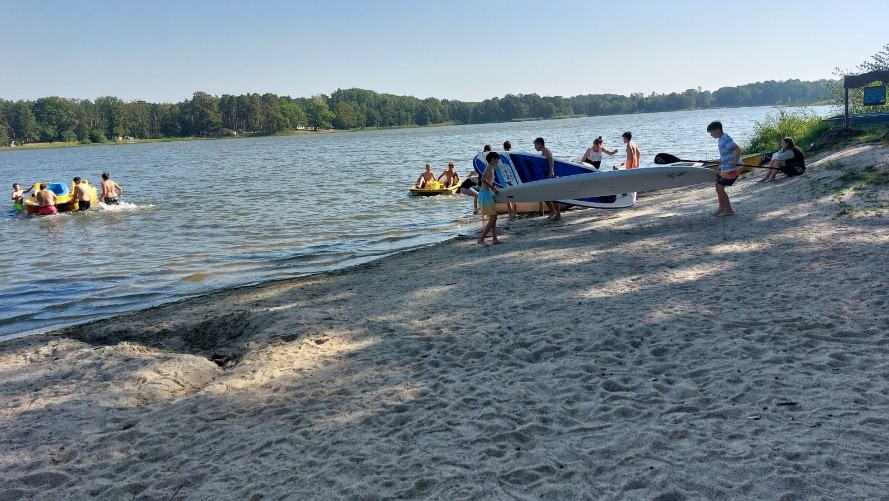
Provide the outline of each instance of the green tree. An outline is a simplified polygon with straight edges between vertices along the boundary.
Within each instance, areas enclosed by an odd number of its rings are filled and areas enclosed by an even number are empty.
[[[199,91],[194,93],[189,108],[189,129],[191,134],[197,136],[209,136],[214,135],[220,132],[222,128],[222,118],[219,109],[219,98]]]
[[[279,105],[281,111],[287,119],[291,128],[295,128],[299,126],[306,126],[308,120],[305,112],[299,104],[288,97],[284,97],[281,101]]]
[[[263,127],[262,104],[261,97],[255,93],[239,96],[237,100],[238,112],[238,116],[243,124],[243,131],[250,133],[254,133],[261,132]]]
[[[355,102],[349,101],[340,101],[335,106],[335,117],[332,122],[334,126],[339,129],[354,129],[364,127],[365,123],[365,117],[360,108]]]
[[[37,99],[34,104],[34,116],[36,120],[40,140],[48,142],[61,141],[71,142],[76,140],[75,126],[77,125],[74,101],[54,96]]]
[[[159,133],[165,137],[183,137],[182,114],[180,104],[162,104],[156,109],[159,128]]]
[[[124,108],[124,113],[128,126],[125,135],[137,138],[147,138],[150,136],[149,127],[149,104],[143,101],[134,101],[136,102],[127,103]]]
[[[101,122],[92,128],[101,128],[108,139],[113,139],[119,136],[125,135],[127,126],[124,108],[125,103],[121,99],[111,96],[103,96],[95,100],[95,107],[101,118]]]
[[[856,67],[856,70],[848,70],[844,71],[839,68],[835,69],[834,74],[839,77],[837,81],[831,82],[829,87],[834,96],[834,103],[839,104],[845,104],[845,90],[843,86],[843,77],[846,75],[860,74],[875,71],[889,70],[889,44],[885,44],[875,55],[871,56],[871,60],[864,61]],[[849,89],[849,100],[850,112],[854,113],[871,112],[885,112],[889,111],[889,106],[869,106],[865,108],[863,105],[863,88]],[[882,83],[886,85],[887,81]]]
[[[219,106],[223,124],[223,127],[234,130],[243,130],[243,126],[238,116],[238,97],[231,95],[225,94],[221,96]]]
[[[32,104],[25,101],[19,101],[11,106],[10,112],[11,116],[9,122],[11,130],[10,134],[11,139],[23,144],[36,141],[39,135],[37,122],[32,110]]]
[[[324,95],[317,95],[307,102],[306,112],[309,126],[321,129],[327,129],[332,128],[332,121],[335,115],[330,111]]]

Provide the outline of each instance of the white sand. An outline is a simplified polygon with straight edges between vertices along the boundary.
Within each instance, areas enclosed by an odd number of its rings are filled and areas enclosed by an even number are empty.
[[[712,186],[676,190],[642,198],[634,209],[619,211],[571,211],[557,224],[536,216],[503,222],[505,245],[482,248],[472,236],[332,274],[238,289],[54,333],[0,343],[0,499],[202,499],[455,498],[799,499],[884,498],[889,492],[889,230],[885,189],[839,193],[832,185],[845,169],[889,168],[889,148],[861,145],[813,165],[804,177],[756,185],[760,172],[749,174],[729,190],[737,215],[723,219],[709,216],[716,204]]]

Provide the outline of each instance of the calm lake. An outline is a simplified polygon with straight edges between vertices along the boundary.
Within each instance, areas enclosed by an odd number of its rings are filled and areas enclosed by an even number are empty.
[[[515,150],[533,150],[533,139],[542,135],[556,157],[578,159],[596,136],[603,135],[607,149],[620,148],[620,153],[602,164],[622,162],[621,133],[630,129],[642,153],[643,165],[652,165],[655,153],[666,152],[685,158],[714,158],[717,144],[705,131],[708,122],[721,119],[728,134],[743,145],[757,122],[777,113],[773,107],[760,107],[627,115],[542,121],[323,134],[29,150],[6,148],[0,149],[0,177],[9,193],[13,181],[28,186],[38,180],[67,182],[78,175],[97,185],[106,169],[123,186],[125,204],[44,218],[13,213],[11,201],[0,214],[0,236],[5,247],[0,264],[0,339],[29,334],[169,302],[223,288],[328,271],[476,231],[480,225],[468,196],[410,197],[407,190],[429,162],[439,175],[451,160],[462,177],[471,169],[471,159],[487,143],[499,149],[504,140],[510,140]],[[822,116],[830,115],[834,107],[808,108]]]

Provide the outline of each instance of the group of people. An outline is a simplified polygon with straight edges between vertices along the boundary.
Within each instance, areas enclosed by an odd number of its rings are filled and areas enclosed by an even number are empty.
[[[495,196],[499,191],[495,182],[495,174],[500,162],[500,154],[493,151],[490,145],[485,145],[483,151],[487,164],[483,173],[477,182],[473,178],[471,173],[461,186],[460,192],[474,197],[474,209],[480,211],[483,216],[487,216],[488,220],[477,242],[484,246],[488,233],[491,233],[493,245],[501,243],[496,231],[497,215]],[[604,146],[600,135],[594,142],[592,147],[586,150],[582,160],[598,169],[601,165],[602,153],[613,156],[618,150],[608,151]],[[628,131],[622,135],[627,150],[627,161],[622,164],[629,169],[638,168],[640,164],[640,151],[632,139],[632,133]],[[541,153],[547,161],[548,167],[547,178],[556,177],[554,158],[543,137],[538,137],[533,142],[534,149]],[[547,219],[551,221],[561,221],[561,203],[557,201],[545,201],[548,213]],[[517,204],[513,202],[507,202],[507,211],[510,217],[517,216]],[[512,148],[511,141],[505,141],[502,148],[506,152],[510,152]],[[478,191],[474,189],[477,185]]]
[[[613,156],[619,151],[616,149],[609,151],[604,146],[604,141],[600,135],[593,142],[592,146],[586,150],[580,162],[592,165],[597,169],[601,169],[602,153]],[[622,139],[626,147],[626,161],[621,164],[625,169],[634,169],[639,167],[641,155],[640,151],[636,144],[632,139],[632,134],[629,130],[622,134]]]
[[[41,188],[34,193],[38,207],[38,215],[53,215],[58,213],[56,193],[49,188],[49,183],[42,183]],[[102,172],[101,190],[98,195],[98,199],[107,205],[114,205],[119,203],[123,191],[120,185],[110,178],[109,172]],[[93,201],[88,181],[74,176],[72,184],[73,188],[72,192],[73,200],[78,201],[78,211],[85,211],[91,208]],[[35,188],[34,184],[24,190],[19,183],[13,183],[11,199],[13,200],[15,210],[24,210],[24,196]]]
[[[461,182],[452,162],[448,164],[448,169],[438,176],[438,181],[445,177],[445,187],[460,185],[459,192],[474,198],[474,210],[489,218],[476,242],[484,246],[490,232],[493,245],[502,243],[497,234],[497,213],[495,196],[499,191],[495,181],[495,174],[500,165],[500,154],[492,150],[491,145],[485,145],[483,151],[487,165],[480,177],[474,170]],[[718,177],[715,186],[718,203],[714,216],[732,216],[734,212],[725,188],[732,185],[746,166],[740,163],[741,149],[723,129],[721,122],[715,121],[708,125],[707,132],[718,141],[719,161]],[[790,137],[782,139],[780,150],[771,155],[765,176],[759,182],[772,182],[779,171],[791,176],[802,174],[805,170],[804,155]],[[584,153],[581,162],[600,169],[603,155],[614,156],[619,151],[606,149],[600,135]],[[634,142],[631,131],[622,134],[627,157],[621,165],[626,169],[635,169],[640,167],[641,152]],[[547,178],[555,177],[554,157],[541,136],[533,141],[534,148],[546,158],[548,165]],[[557,201],[545,201],[548,211],[547,219],[557,221],[561,219],[561,204]],[[426,169],[417,182],[417,187],[421,187],[435,178],[431,165],[427,164]],[[509,216],[516,216],[517,208],[515,202],[507,202]],[[510,152],[513,146],[507,140],[503,145],[504,152]]]
[[[460,183],[460,179],[458,174],[455,170],[455,166],[453,162],[449,162],[446,170],[436,178],[432,168],[431,164],[426,164],[425,169],[418,179],[415,184],[415,188],[424,188],[428,186],[430,182],[435,181],[441,182],[442,178],[446,178],[442,185],[445,188],[450,188]]]

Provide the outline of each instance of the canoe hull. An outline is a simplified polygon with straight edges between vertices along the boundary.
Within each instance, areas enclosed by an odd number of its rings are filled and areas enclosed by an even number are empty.
[[[495,183],[502,187],[514,187],[547,179],[548,167],[547,161],[542,155],[522,152],[501,153],[501,164],[495,173]],[[599,196],[593,196],[575,199],[570,198],[566,199],[558,198],[559,201],[570,206],[576,206],[606,209],[618,209],[632,207],[636,202],[636,192],[617,192]],[[553,164],[556,178],[596,172],[600,171],[589,165],[555,159]],[[484,157],[487,153],[481,153],[474,158],[473,167],[478,173],[483,173],[487,163]]]

